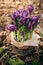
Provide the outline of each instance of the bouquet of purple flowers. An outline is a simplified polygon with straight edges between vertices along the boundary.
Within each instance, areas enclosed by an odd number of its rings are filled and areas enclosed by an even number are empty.
[[[14,34],[14,39],[19,42],[23,42],[29,39],[31,39],[34,28],[37,26],[39,17],[37,16],[31,16],[32,11],[33,11],[34,8],[31,4],[27,6],[27,10],[23,9],[14,11],[10,16],[13,21],[14,21],[13,24],[7,25],[7,29],[11,31],[12,32],[13,30]]]

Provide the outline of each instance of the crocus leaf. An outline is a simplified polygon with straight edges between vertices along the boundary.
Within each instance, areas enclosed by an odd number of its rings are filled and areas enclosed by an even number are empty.
[[[17,39],[20,40],[21,39],[20,32],[18,29],[17,34]]]
[[[28,38],[29,40],[32,36],[32,33],[34,32],[30,31],[32,32],[28,32]]]

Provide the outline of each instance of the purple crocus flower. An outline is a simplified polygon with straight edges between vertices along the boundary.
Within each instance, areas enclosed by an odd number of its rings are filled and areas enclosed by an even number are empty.
[[[20,18],[20,24],[23,25],[25,24],[25,19],[24,18]]]
[[[14,16],[17,17],[21,16],[20,15],[20,14],[19,10],[18,10],[14,12]]]
[[[26,9],[22,9],[21,8],[20,13],[23,13],[25,10]]]
[[[13,12],[11,15],[10,13],[10,16],[12,20],[15,20],[15,17]]]
[[[21,35],[23,38],[24,36],[24,32],[22,30]]]
[[[26,18],[25,21],[26,25],[27,24],[30,22],[29,18]]]
[[[39,17],[37,16],[33,16],[32,20],[34,21],[38,21]]]
[[[26,18],[28,16],[28,12],[24,9],[21,9],[20,12],[20,17],[22,17]]]
[[[25,19],[28,15],[28,12],[26,11],[23,12],[23,16]]]
[[[11,20],[12,18],[15,22],[16,18],[20,17],[20,12],[18,10],[16,11],[11,14],[10,13]]]
[[[32,24],[37,23],[39,18],[38,16],[32,16],[34,17],[30,17],[29,20],[31,23]]]
[[[33,16],[32,19],[32,26],[35,27],[37,26],[39,17],[37,16]]]
[[[30,18],[30,21],[33,29],[37,26],[39,17],[38,16],[34,16]]]
[[[37,22],[33,21],[31,25],[32,25],[32,29],[33,29],[37,26]]]
[[[7,29],[11,31],[16,31],[17,30],[17,26],[12,24],[8,25],[7,24]]]
[[[31,14],[34,8],[30,3],[28,6],[29,13]]]

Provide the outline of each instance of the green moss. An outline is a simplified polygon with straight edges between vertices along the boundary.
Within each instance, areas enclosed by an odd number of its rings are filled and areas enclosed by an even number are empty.
[[[8,61],[10,65],[24,65],[24,62],[21,60],[17,58],[13,58],[15,59],[9,59],[9,61]]]

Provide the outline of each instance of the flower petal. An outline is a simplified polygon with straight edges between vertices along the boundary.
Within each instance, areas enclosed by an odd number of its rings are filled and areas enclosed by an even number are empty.
[[[31,14],[34,8],[30,3],[28,6],[29,13]]]
[[[23,25],[25,24],[25,19],[23,18],[20,19],[20,24]]]
[[[7,29],[11,31],[17,30],[17,29],[16,25],[15,25],[9,24],[11,25],[7,25]]]

